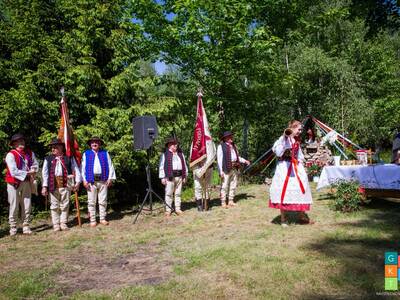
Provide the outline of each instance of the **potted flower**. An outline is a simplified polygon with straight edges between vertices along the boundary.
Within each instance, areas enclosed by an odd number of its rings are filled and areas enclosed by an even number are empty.
[[[307,166],[307,172],[309,181],[312,181],[317,182],[319,178],[322,169],[322,165],[321,164],[317,162],[313,162]]]

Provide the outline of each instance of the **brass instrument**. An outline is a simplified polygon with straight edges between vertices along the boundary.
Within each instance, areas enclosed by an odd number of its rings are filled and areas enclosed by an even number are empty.
[[[287,128],[284,130],[284,134],[287,138],[288,137],[292,135],[293,131],[291,128]]]

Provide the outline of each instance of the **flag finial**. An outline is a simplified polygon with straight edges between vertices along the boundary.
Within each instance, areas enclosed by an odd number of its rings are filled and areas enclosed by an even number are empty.
[[[199,87],[198,90],[197,95],[198,97],[202,97],[203,95],[203,91],[202,87]]]

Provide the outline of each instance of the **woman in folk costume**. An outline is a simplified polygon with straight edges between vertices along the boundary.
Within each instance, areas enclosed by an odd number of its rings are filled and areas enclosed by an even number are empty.
[[[300,211],[300,222],[304,224],[312,224],[304,212],[309,211],[312,203],[312,197],[306,172],[302,163],[304,158],[300,145],[300,136],[302,132],[302,123],[296,120],[289,121],[289,128],[286,129],[284,135],[279,138],[274,144],[272,149],[278,159],[277,165],[270,189],[270,196],[269,207],[281,210],[281,223],[284,227],[288,226],[285,214],[285,211]]]
[[[5,180],[7,183],[7,188],[9,207],[9,213],[10,235],[13,236],[17,234],[17,219],[19,214],[19,210],[21,207],[21,219],[23,223],[23,234],[31,234],[32,232],[29,226],[31,218],[31,201],[32,185],[31,183],[34,179],[39,166],[34,153],[25,145],[25,137],[21,134],[15,134],[12,137],[9,145],[13,148],[6,156],[5,160],[6,164],[6,175]]]
[[[46,196],[50,194],[50,205],[53,228],[54,231],[67,230],[69,229],[67,225],[71,190],[75,191],[79,189],[81,178],[80,171],[74,157],[69,157],[64,154],[65,148],[64,144],[59,138],[54,138],[49,145],[51,148],[51,155],[45,157],[43,164],[42,173],[43,184],[42,185],[42,195]]]
[[[174,196],[175,198],[175,210],[178,215],[182,215],[181,204],[181,193],[183,184],[186,182],[187,176],[187,167],[184,155],[182,151],[179,147],[179,143],[177,139],[173,137],[166,140],[165,147],[165,152],[161,156],[159,167],[159,178],[161,179],[161,183],[165,186],[165,194],[166,212],[165,214],[168,218],[171,214],[171,209]]]
[[[92,137],[87,143],[91,149],[85,151],[82,157],[82,174],[83,184],[88,193],[88,208],[90,220],[90,227],[97,227],[96,214],[96,204],[98,201],[100,220],[100,224],[105,225],[109,225],[109,223],[106,219],[107,212],[107,200],[108,190],[116,179],[115,170],[110,156],[107,150],[101,148],[104,143],[99,137]]]

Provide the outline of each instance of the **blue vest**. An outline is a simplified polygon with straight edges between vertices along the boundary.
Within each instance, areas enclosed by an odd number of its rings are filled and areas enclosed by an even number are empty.
[[[85,150],[84,154],[86,158],[86,163],[84,172],[85,172],[86,181],[89,183],[94,183],[94,165],[95,155],[94,151],[90,150]],[[102,172],[101,175],[101,181],[107,181],[109,176],[109,171],[108,162],[107,151],[103,150],[99,150],[98,154],[97,155],[99,159]]]

